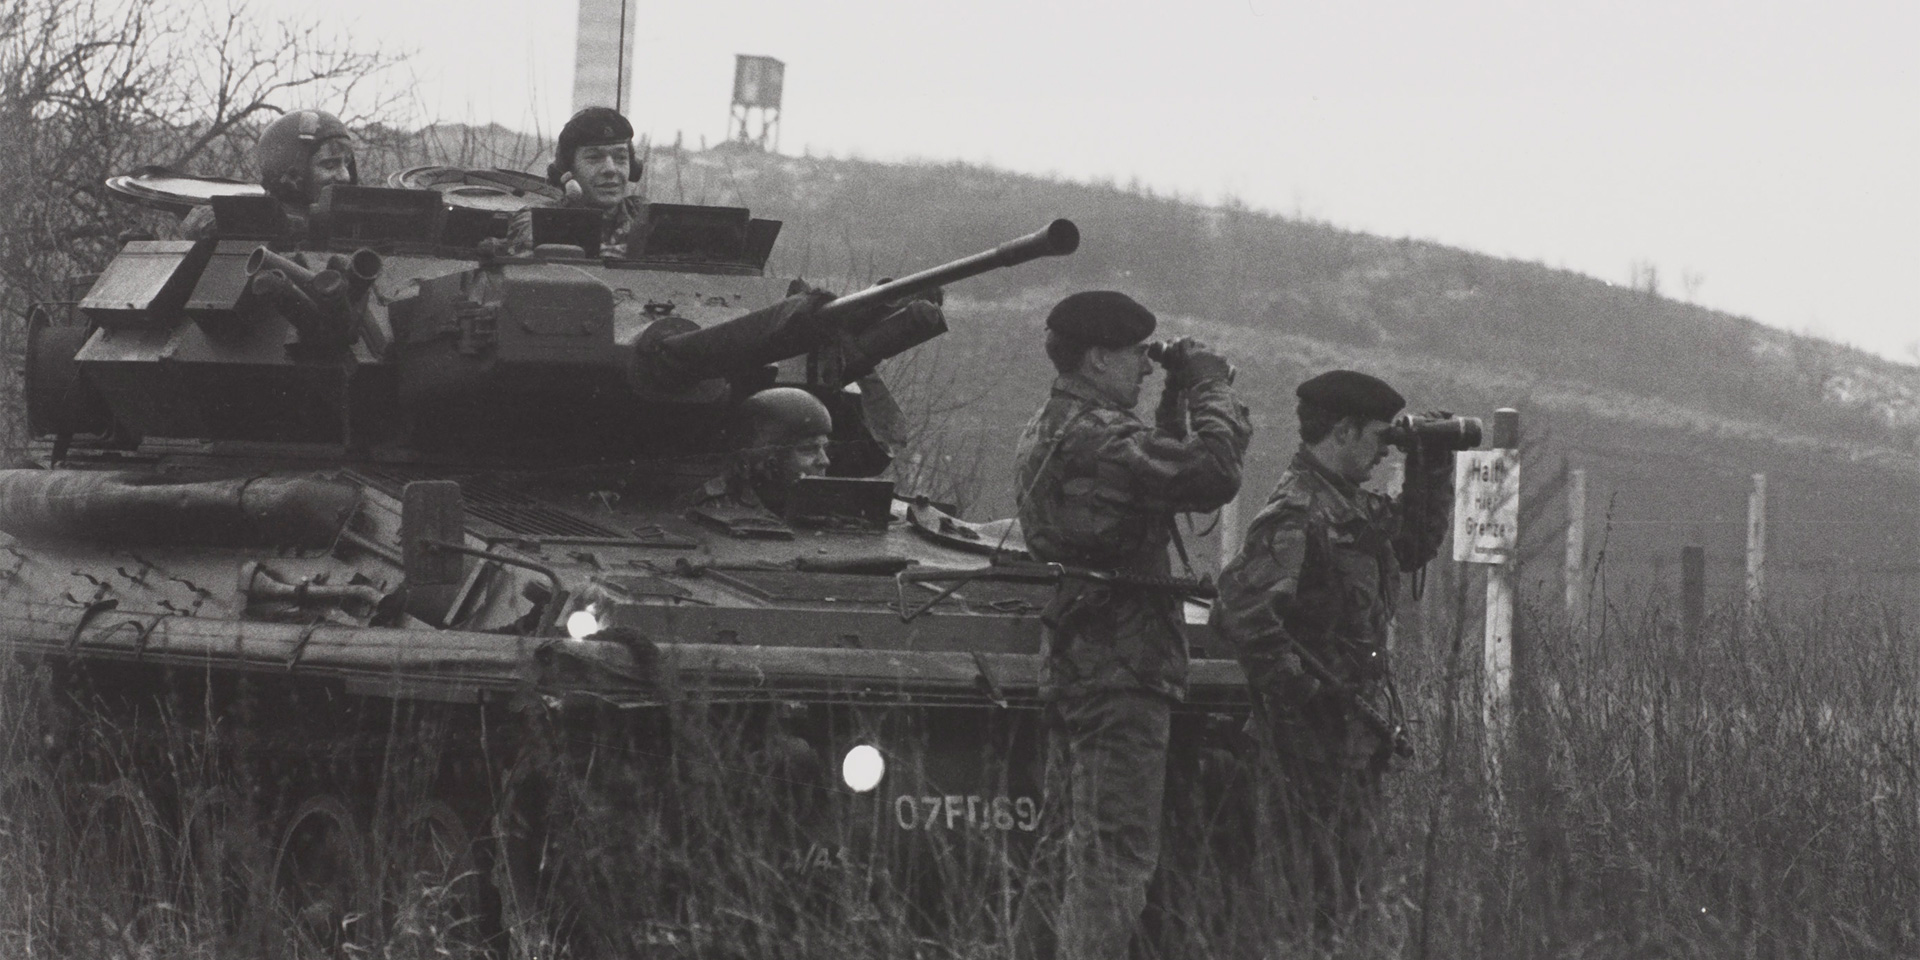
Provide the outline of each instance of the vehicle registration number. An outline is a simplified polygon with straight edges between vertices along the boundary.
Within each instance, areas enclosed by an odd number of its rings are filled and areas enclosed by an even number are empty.
[[[895,798],[894,810],[897,823],[904,830],[956,830],[967,829],[1033,832],[1039,827],[1039,804],[1030,796],[1011,797],[1007,795],[990,796],[968,795],[920,796],[903,794]]]

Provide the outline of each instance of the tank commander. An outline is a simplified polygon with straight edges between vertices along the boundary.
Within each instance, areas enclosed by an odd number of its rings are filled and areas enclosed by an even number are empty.
[[[350,132],[336,116],[321,110],[299,110],[282,115],[267,126],[252,150],[263,188],[280,203],[288,218],[288,233],[297,236],[305,236],[311,206],[318,200],[322,188],[334,184],[358,184],[357,165]],[[196,206],[182,222],[181,234],[188,239],[199,239],[212,235],[215,225],[211,206]]]
[[[1399,707],[1387,661],[1387,639],[1401,574],[1417,570],[1434,557],[1449,529],[1453,486],[1453,453],[1416,442],[1409,447],[1403,487],[1396,499],[1361,488],[1385,454],[1389,424],[1405,402],[1386,382],[1363,373],[1338,369],[1306,380],[1296,388],[1301,446],[1247,533],[1243,547],[1222,573],[1211,623],[1234,648],[1248,678],[1271,789],[1275,852],[1292,905],[1322,938],[1331,937],[1358,907],[1367,848],[1381,798],[1381,780],[1398,745]]]
[[[726,469],[699,489],[693,505],[763,510],[777,515],[785,510],[790,489],[799,478],[824,476],[830,464],[828,446],[834,422],[825,404],[803,389],[777,386],[752,394],[733,411],[728,429],[730,451]]]
[[[1191,338],[1174,342],[1160,353],[1168,374],[1152,426],[1133,412],[1151,365],[1148,338],[1157,326],[1154,313],[1121,292],[1088,290],[1059,301],[1047,317],[1045,351],[1058,372],[1048,400],[1025,427],[1016,454],[1016,502],[1028,549],[1041,560],[1144,577],[1168,577],[1176,513],[1215,510],[1236,495],[1251,429],[1246,409],[1232,391],[1233,368],[1219,354]],[[1049,702],[1048,807],[1064,812],[1066,873],[1056,932],[1062,960],[1126,958],[1158,859],[1171,704],[1185,696],[1188,661],[1181,600],[1174,592],[1067,577],[1044,611],[1042,694]]]
[[[645,199],[636,186],[644,169],[633,144],[634,130],[626,117],[608,107],[590,107],[577,112],[562,129],[556,143],[555,158],[546,171],[549,182],[565,191],[561,206],[601,211],[603,219],[600,254],[604,256],[624,256],[634,227],[645,220]],[[532,212],[528,209],[519,211],[510,222],[508,238],[511,252],[524,254],[534,247]]]

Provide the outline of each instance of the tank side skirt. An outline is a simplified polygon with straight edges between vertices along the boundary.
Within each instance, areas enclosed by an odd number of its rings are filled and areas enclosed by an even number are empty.
[[[404,694],[406,687],[465,686],[481,690],[514,691],[532,687],[564,694],[569,687],[618,700],[658,701],[665,692],[715,691],[854,693],[968,693],[985,699],[994,690],[1012,698],[1031,699],[1037,688],[1040,661],[1036,654],[844,649],[696,643],[659,643],[657,663],[644,668],[625,644],[454,631],[270,623],[111,611],[84,624],[75,647],[68,647],[83,609],[63,604],[0,599],[0,646],[43,655],[77,655],[238,670],[272,670],[391,683]],[[1243,679],[1236,662],[1202,659],[1194,663],[1192,681],[1195,701],[1232,700]],[[593,671],[589,679],[565,684],[551,675],[554,658],[535,655],[544,648]]]

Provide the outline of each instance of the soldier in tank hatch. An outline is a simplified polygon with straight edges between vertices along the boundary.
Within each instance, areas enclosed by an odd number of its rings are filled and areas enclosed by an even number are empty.
[[[625,117],[610,107],[589,107],[575,114],[563,128],[556,142],[555,158],[547,170],[548,181],[566,191],[561,206],[601,211],[603,218],[600,254],[604,256],[624,256],[635,225],[644,222],[645,197],[636,191],[644,167],[635,150],[633,127]],[[534,246],[532,212],[523,209],[511,220],[508,237],[511,251],[518,253],[530,251]]]
[[[777,515],[785,509],[790,489],[802,477],[824,476],[830,464],[828,445],[834,424],[826,405],[805,390],[791,387],[776,387],[757,392],[741,402],[732,415],[728,429],[730,452],[726,470],[706,483],[699,491],[694,505],[762,509]]]
[[[1247,410],[1232,391],[1233,367],[1201,342],[1181,339],[1162,352],[1168,375],[1152,425],[1133,413],[1150,367],[1148,338],[1156,327],[1155,315],[1130,297],[1114,291],[1087,291],[1065,297],[1048,315],[1045,351],[1057,370],[1050,397],[1024,429],[1016,456],[1016,503],[1029,551],[1042,560],[1122,574],[1166,577],[1178,512],[1215,510],[1236,495],[1250,432]],[[1185,696],[1188,655],[1180,597],[1174,593],[1072,578],[1062,580],[1044,612],[1042,692],[1049,702],[1048,802],[1067,821],[1066,873],[1056,932],[1062,960],[1126,957],[1158,859],[1171,705]]]
[[[351,134],[343,123],[331,113],[318,110],[303,110],[286,113],[268,125],[256,143],[253,152],[261,183],[269,195],[279,201],[288,218],[288,234],[304,237],[311,208],[325,187],[335,184],[358,184],[358,174]],[[212,235],[214,222],[211,206],[196,206],[182,222],[181,233],[191,240]]]
[[[1451,448],[1416,441],[1409,445],[1403,490],[1395,499],[1361,488],[1387,451],[1390,423],[1405,404],[1400,394],[1379,378],[1340,369],[1311,378],[1296,388],[1301,445],[1246,537],[1243,548],[1222,572],[1211,624],[1235,649],[1247,676],[1271,783],[1274,852],[1291,905],[1326,938],[1334,935],[1359,904],[1368,843],[1381,800],[1381,779],[1395,751],[1400,710],[1387,661],[1387,638],[1402,573],[1416,571],[1434,557],[1449,530],[1454,463]]]

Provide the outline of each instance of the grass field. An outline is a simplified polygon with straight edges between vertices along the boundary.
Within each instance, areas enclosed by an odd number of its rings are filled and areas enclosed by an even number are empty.
[[[1899,612],[1868,597],[1841,597],[1750,617],[1738,609],[1717,610],[1693,642],[1657,606],[1608,597],[1576,625],[1557,610],[1523,609],[1515,733],[1493,772],[1479,723],[1477,633],[1455,612],[1478,588],[1441,567],[1414,615],[1427,639],[1396,651],[1403,692],[1416,718],[1417,755],[1392,775],[1377,872],[1359,922],[1330,952],[1296,937],[1242,869],[1210,851],[1255,849],[1232,817],[1217,823],[1213,846],[1168,849],[1153,937],[1159,956],[1791,958],[1920,956],[1920,713],[1916,708],[1914,634]],[[673,766],[679,808],[699,811],[700,831],[667,831],[631,802],[640,778],[610,762],[596,771],[575,767],[545,804],[566,811],[567,828],[550,839],[573,866],[558,883],[522,888],[512,956],[1014,957],[1020,920],[1010,848],[988,844],[960,852],[941,899],[955,929],[939,939],[845,871],[793,884],[794,866],[740,854],[783,828],[792,806],[777,796]],[[186,817],[116,793],[124,730],[52,697],[46,670],[12,662],[0,690],[0,949],[3,957],[228,957],[291,949],[272,932],[315,919],[271,913],[244,894],[268,886],[271,855],[248,847],[246,827],[208,837]],[[453,857],[390,885],[379,937],[357,931],[333,946],[341,956],[442,957],[477,953],[469,906],[450,908],[490,868]],[[141,758],[204,797],[238,797],[257,787],[220,779],[204,745],[166,736],[164,755]],[[677,748],[695,756],[726,757],[742,731],[684,726]],[[679,885],[683,916],[651,916],[647,890]],[[626,938],[574,937],[572,949],[541,931],[583,921]],[[374,924],[338,910],[324,923]],[[771,762],[764,751],[737,758],[744,767]],[[396,768],[383,791],[407,781]]]

